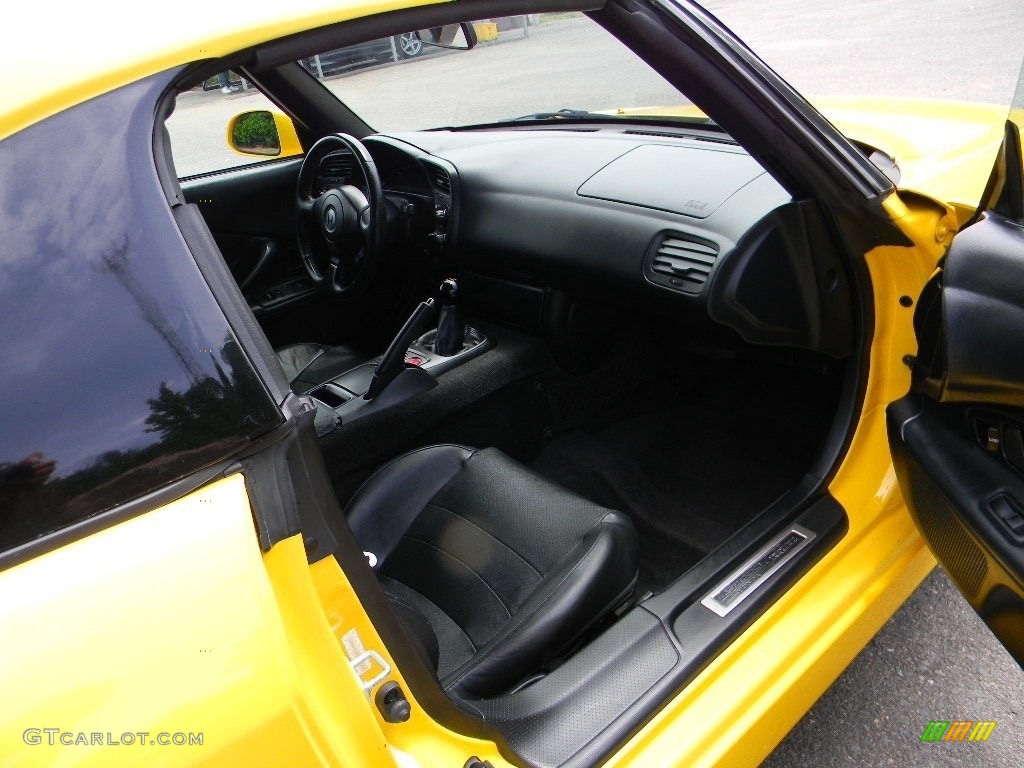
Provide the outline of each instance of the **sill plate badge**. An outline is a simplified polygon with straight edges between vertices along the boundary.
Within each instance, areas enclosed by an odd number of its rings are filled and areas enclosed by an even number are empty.
[[[713,588],[709,594],[701,600],[701,604],[719,616],[724,617],[740,604],[762,584],[794,557],[816,537],[815,533],[799,525],[793,525],[775,537]]]

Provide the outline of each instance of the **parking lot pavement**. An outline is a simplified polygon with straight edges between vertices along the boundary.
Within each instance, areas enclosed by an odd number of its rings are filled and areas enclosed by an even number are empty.
[[[1021,748],[1024,743],[1024,672],[992,636],[941,569],[936,569],[923,583],[761,766],[765,768],[873,766],[956,766],[960,768],[1009,768],[1024,765]],[[996,725],[987,742],[954,741],[922,742],[920,738],[929,721],[996,721]]]
[[[952,99],[1008,104],[1019,73],[1024,45],[1024,4],[1017,0],[989,0],[969,2],[962,0],[856,0],[704,0],[704,5],[736,32],[749,46],[805,96],[850,95]]]

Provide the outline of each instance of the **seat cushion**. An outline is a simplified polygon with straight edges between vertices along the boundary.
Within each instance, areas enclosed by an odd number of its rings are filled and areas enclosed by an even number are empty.
[[[620,513],[595,504],[543,478],[494,448],[480,450],[448,445],[420,449],[394,460],[369,479],[351,501],[346,515],[359,543],[377,556],[377,569],[389,596],[417,609],[434,629],[439,645],[438,676],[445,689],[462,696],[488,697],[501,693],[544,663],[630,595],[638,574],[636,535],[631,521]]]
[[[276,353],[294,392],[298,394],[306,394],[317,387],[366,362],[366,356],[348,347],[342,346],[329,347],[325,345],[314,343],[297,343],[278,349]]]

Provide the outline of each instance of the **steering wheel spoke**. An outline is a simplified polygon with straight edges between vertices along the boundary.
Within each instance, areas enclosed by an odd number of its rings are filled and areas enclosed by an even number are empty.
[[[349,185],[343,187],[339,190],[352,205],[356,212],[359,228],[364,237],[364,243],[372,225],[372,208],[369,201],[362,191],[357,187]]]
[[[324,243],[324,250],[327,256],[327,262],[329,265],[336,266],[341,262],[341,254],[336,245],[329,241]]]
[[[386,217],[384,195],[373,159],[360,141],[345,134],[332,134],[321,139],[310,148],[300,169],[295,202],[298,221],[298,238],[300,254],[312,280],[319,289],[336,298],[348,298],[365,290],[379,261],[385,240]],[[314,190],[321,161],[330,154],[346,150],[352,155],[366,182],[366,191],[351,185],[327,190],[314,198]]]
[[[298,213],[303,216],[312,216],[316,204],[316,200],[311,198],[304,198],[301,194],[297,197],[296,206]]]

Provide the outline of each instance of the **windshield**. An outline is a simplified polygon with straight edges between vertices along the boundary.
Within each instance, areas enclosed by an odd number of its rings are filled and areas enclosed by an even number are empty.
[[[756,0],[706,0],[705,6],[850,138],[895,160],[900,185],[949,201],[975,203],[987,178],[990,161],[979,157],[996,146],[1017,82],[1024,46],[1024,2],[1000,0],[969,6],[948,0],[911,0],[850,3],[845,0],[795,0],[771,4]],[[394,132],[480,125],[517,120],[524,124],[621,121],[707,123],[700,110],[624,45],[582,13],[562,12],[479,20],[473,23],[479,43],[471,52],[429,44],[451,42],[459,25],[407,32],[302,58],[299,63],[375,131]],[[272,105],[244,80],[228,82],[226,73],[180,98],[174,118],[168,122],[181,175],[251,163],[253,158],[230,152],[222,134],[231,115]],[[965,168],[958,172],[949,165],[953,152]]]
[[[559,112],[616,112],[620,110],[685,119],[694,114],[688,100],[620,42],[581,13],[550,13],[475,21],[478,44],[470,53],[427,45],[409,45],[411,34],[326,52],[299,62],[377,131],[400,131],[480,124]]]

